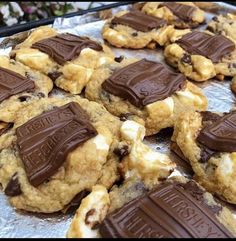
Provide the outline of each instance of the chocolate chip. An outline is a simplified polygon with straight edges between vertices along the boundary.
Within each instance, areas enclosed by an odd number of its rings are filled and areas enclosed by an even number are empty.
[[[159,177],[161,178],[157,178],[159,179],[157,180],[161,182],[166,180],[168,178],[164,177]]]
[[[53,72],[48,73],[48,77],[52,79],[52,81],[54,81],[63,74],[61,73],[63,72],[55,71]]]
[[[11,196],[12,197],[20,195],[22,192],[18,178],[17,173],[17,171],[11,178],[7,185],[5,189],[5,191],[4,191],[7,196]]]
[[[74,197],[70,203],[70,206],[77,206],[77,208],[80,204],[83,198],[87,196],[89,193],[89,191],[85,190],[82,191]]]
[[[10,59],[11,59],[15,60],[16,56],[16,53],[11,53],[10,55]]]
[[[109,101],[110,102],[111,102],[111,98],[109,93],[104,90],[101,90],[101,98]]]
[[[119,148],[115,148],[113,152],[113,153],[119,157],[120,159],[120,160],[124,157],[129,154],[128,146],[126,145],[122,146],[124,147]]]
[[[37,93],[37,96],[40,98],[44,98],[45,96],[45,94],[41,92]]]
[[[97,229],[100,227],[100,223],[99,222],[95,222],[95,223],[91,228],[92,230],[96,230]]]
[[[138,33],[137,32],[133,32],[132,35],[134,37],[138,36]]]
[[[119,63],[122,62],[123,58],[124,60],[124,56],[120,55],[122,56],[116,57],[115,56],[114,60]]]
[[[128,120],[129,116],[133,115],[130,113],[122,113],[122,115],[121,113],[119,117],[121,121],[125,121]]]
[[[236,68],[236,63],[229,63],[228,66],[228,68]]]
[[[32,75],[28,72],[26,70],[25,75],[25,77],[30,80],[34,80],[33,79]]]
[[[218,19],[217,16],[215,16],[212,18],[213,21],[218,22],[220,21]]]
[[[91,215],[92,215],[97,211],[94,209],[92,209],[88,211],[85,216],[85,224],[88,224],[89,226],[90,222],[89,220],[88,220]]]
[[[20,102],[24,102],[30,99],[31,97],[32,96],[22,95],[24,96],[19,96],[18,98]]]
[[[0,136],[5,133],[9,130],[14,126],[14,123],[12,122],[7,123],[3,124],[6,125],[4,127],[0,129]]]
[[[191,61],[191,56],[188,54],[184,54],[182,58],[181,57],[181,62],[184,63],[189,64],[189,66],[192,62]]]
[[[112,29],[118,25],[114,23],[110,23],[110,26],[108,26]]]

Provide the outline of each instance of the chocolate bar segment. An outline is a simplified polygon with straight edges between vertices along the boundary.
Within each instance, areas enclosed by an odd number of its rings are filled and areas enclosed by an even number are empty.
[[[178,44],[186,51],[190,54],[197,55],[201,55],[212,60],[213,64],[214,63],[220,62],[222,58],[226,55],[230,53],[235,50],[235,45],[231,40],[227,38],[222,35],[212,35],[202,32],[198,31],[194,31],[185,35],[180,39],[175,42]]]
[[[236,150],[236,111],[233,111],[221,117],[210,125],[205,126],[200,132],[197,138],[197,141],[208,148],[215,151],[228,152],[235,152]]]
[[[111,22],[113,24],[117,24],[126,25],[136,30],[143,32],[148,32],[152,30],[153,29],[163,27],[166,23],[166,21],[162,19],[150,16],[145,14],[140,11],[132,11],[130,12],[125,14],[119,17],[114,17]]]
[[[165,2],[161,4],[160,3],[160,7],[164,6],[171,10],[172,13],[180,19],[184,20],[185,21],[192,21],[192,17],[194,12],[196,9],[196,7],[191,6],[179,3],[173,2]]]
[[[102,87],[104,90],[112,94],[128,100],[134,105],[138,107],[143,107],[158,100],[162,100],[170,96],[175,92],[182,89],[185,86],[186,80],[185,76],[181,74],[173,72],[162,64],[144,59],[129,65],[114,72],[112,76],[103,82]]]
[[[0,67],[0,102],[4,100],[13,95],[26,91],[30,91],[34,89],[35,87],[34,82],[19,74],[8,69]]]
[[[218,221],[214,213],[214,206],[211,207],[204,203],[203,193],[194,182],[192,182],[186,184],[174,183],[166,183],[159,186],[154,190],[145,195],[126,204],[121,208],[108,215],[100,226],[100,233],[102,237],[107,238],[220,238],[233,237],[229,231],[221,224]]]
[[[65,64],[66,62],[71,60],[79,56],[81,51],[85,48],[89,48],[93,49],[97,51],[101,51],[103,49],[101,45],[94,41],[93,41],[86,37],[82,37],[66,33],[68,34],[60,34],[50,38],[44,39],[33,44],[32,48],[38,49],[43,52],[44,52],[50,56],[56,62],[61,65]]]
[[[71,151],[87,140],[95,136],[97,132],[89,121],[89,118],[82,108],[76,102],[72,102],[61,107],[57,107],[40,115],[35,117],[16,129],[17,141],[20,156],[23,162],[28,179],[31,184],[36,187],[52,176],[64,162]]]

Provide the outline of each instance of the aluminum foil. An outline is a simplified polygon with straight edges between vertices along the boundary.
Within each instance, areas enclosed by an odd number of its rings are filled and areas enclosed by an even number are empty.
[[[7,197],[0,190],[0,237],[9,238],[28,238],[64,238],[74,214],[75,210],[70,211],[65,214],[61,213],[47,214],[37,214],[15,210],[8,202]],[[105,21],[99,19],[99,13],[95,12],[80,16],[69,18],[57,18],[52,26],[60,32],[67,32],[79,35],[85,35],[93,38],[101,42],[103,42],[101,34],[102,27]],[[236,100],[234,95],[230,89],[230,81],[223,81],[213,80],[202,83],[194,83],[202,88],[209,101],[208,110],[212,111],[227,112],[235,106]],[[128,50],[115,48],[111,47],[117,56],[123,55],[127,57],[145,58],[162,62],[164,61],[161,49],[153,50]],[[170,139],[171,133],[165,131],[157,135],[145,139],[145,141],[150,147],[163,153],[169,154],[171,158],[174,158],[173,153],[170,152]],[[21,33],[8,38],[0,38],[0,55],[9,53],[13,44],[26,33]],[[181,160],[175,175],[189,175],[189,168]],[[223,12],[236,10],[236,8],[230,5],[223,3],[217,3],[224,7]],[[129,6],[124,6],[112,9],[113,13],[129,8]],[[211,19],[214,14],[207,14],[207,20]]]

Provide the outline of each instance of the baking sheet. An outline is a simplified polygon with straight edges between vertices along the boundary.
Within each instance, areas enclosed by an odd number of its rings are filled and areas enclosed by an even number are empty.
[[[65,214],[61,213],[47,214],[36,214],[27,212],[17,211],[9,205],[7,198],[0,190],[0,237],[9,238],[25,238],[29,237],[34,238],[64,238],[69,226],[75,210],[71,210]],[[64,18],[57,18],[52,26],[60,32],[67,32],[79,35],[86,35],[103,42],[101,35],[101,29],[105,21],[99,19],[99,14],[98,13],[91,13],[81,16],[63,19]],[[228,111],[235,106],[236,101],[235,96],[230,89],[230,80],[223,81],[214,80],[202,83],[195,83],[202,88],[209,101],[209,105],[208,110],[213,111],[227,112]],[[162,50],[128,50],[115,48],[111,47],[117,56],[123,55],[127,57],[145,58],[158,61],[163,62]],[[154,149],[164,153],[170,154],[170,158],[174,158],[173,153],[170,153],[170,137],[171,133],[165,131],[159,134],[148,138],[144,141]],[[8,54],[12,48],[8,46],[14,43],[14,38],[1,38],[0,41],[0,54]],[[180,161],[180,164],[175,174],[189,174],[187,165]],[[225,7],[225,13],[229,10],[236,10],[236,7],[223,3],[217,3]],[[118,11],[127,9],[130,6],[122,6],[112,10],[114,13]],[[210,20],[213,14],[207,14],[207,19]],[[22,37],[20,33],[18,36]]]

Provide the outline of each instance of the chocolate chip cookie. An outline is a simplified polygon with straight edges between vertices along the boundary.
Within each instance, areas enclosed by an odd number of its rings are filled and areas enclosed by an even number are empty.
[[[193,28],[198,26],[203,23],[204,23],[205,19],[205,13],[193,3],[191,2],[148,2],[143,5],[141,12],[142,11],[151,16],[159,18],[166,20],[169,24],[173,25],[177,28],[183,29],[186,28]]]
[[[216,34],[221,34],[227,37],[236,42],[236,15],[230,14],[228,12],[228,14],[224,16],[225,15],[214,16],[210,22],[208,23],[207,30],[208,30]]]
[[[236,112],[232,111],[233,112],[220,114],[209,112],[187,112],[180,117],[176,123],[173,138],[183,153],[190,162],[195,174],[197,180],[201,184],[210,192],[216,194],[228,202],[236,204],[235,174],[236,172],[235,158],[236,128],[235,124]]]
[[[33,69],[38,70],[47,75],[53,80],[58,87],[74,94],[79,94],[88,82],[94,70],[95,69],[104,64],[108,64],[114,60],[113,54],[108,47],[88,38],[67,33],[60,34],[50,27],[40,27],[35,29],[24,42],[16,46],[11,53],[11,57]]]
[[[177,38],[169,45],[165,48],[164,53],[165,58],[168,63],[177,68],[189,78],[196,81],[205,81],[210,79],[216,76],[220,79],[223,80],[225,76],[236,76],[236,67],[235,63],[236,59],[236,54],[235,43],[230,39],[222,35],[216,35],[210,32],[206,31],[192,31]]]
[[[116,63],[96,70],[93,75],[85,90],[85,96],[89,99],[101,103],[106,107],[108,111],[117,116],[122,120],[133,120],[145,125],[147,135],[152,135],[164,128],[173,126],[176,119],[179,114],[189,108],[199,110],[205,110],[207,106],[207,100],[200,89],[196,86],[188,81],[184,75],[175,72],[166,66],[160,63],[151,61],[144,59],[138,61],[133,59],[125,59],[120,63]]]
[[[42,98],[48,96],[48,93],[53,89],[53,84],[50,78],[43,74],[38,71],[32,71],[29,67],[22,65],[22,64],[10,59],[6,56],[0,56],[0,119],[0,135],[5,131],[13,126],[14,122],[15,116],[16,111],[33,100]]]
[[[155,48],[159,45],[163,46],[168,40],[168,37],[173,30],[173,26],[168,26],[165,20],[147,15],[140,11],[134,10],[136,11],[123,11],[118,13],[113,17],[111,19],[107,20],[102,30],[102,35],[104,39],[108,41],[112,45],[121,48],[139,49],[147,47],[148,48]]]
[[[97,184],[102,185],[108,189],[121,178],[117,167],[126,155],[131,155],[133,159],[129,163],[140,166],[140,153],[134,148],[139,147],[143,154],[152,150],[141,142],[145,134],[145,128],[134,121],[123,122],[106,111],[104,107],[94,102],[90,102],[78,96],[70,97],[55,95],[49,98],[44,98],[33,102],[20,109],[16,114],[14,127],[0,136],[0,182],[5,193],[9,198],[11,204],[18,209],[23,209],[28,211],[48,213],[59,211],[69,204],[76,195],[86,191],[91,191],[92,187]],[[155,170],[153,182],[158,183],[159,176],[167,177],[175,166],[166,155],[157,152],[155,162],[160,165],[146,167]],[[145,182],[144,172],[137,171],[132,175],[141,176]],[[122,152],[123,148],[127,152]]]

